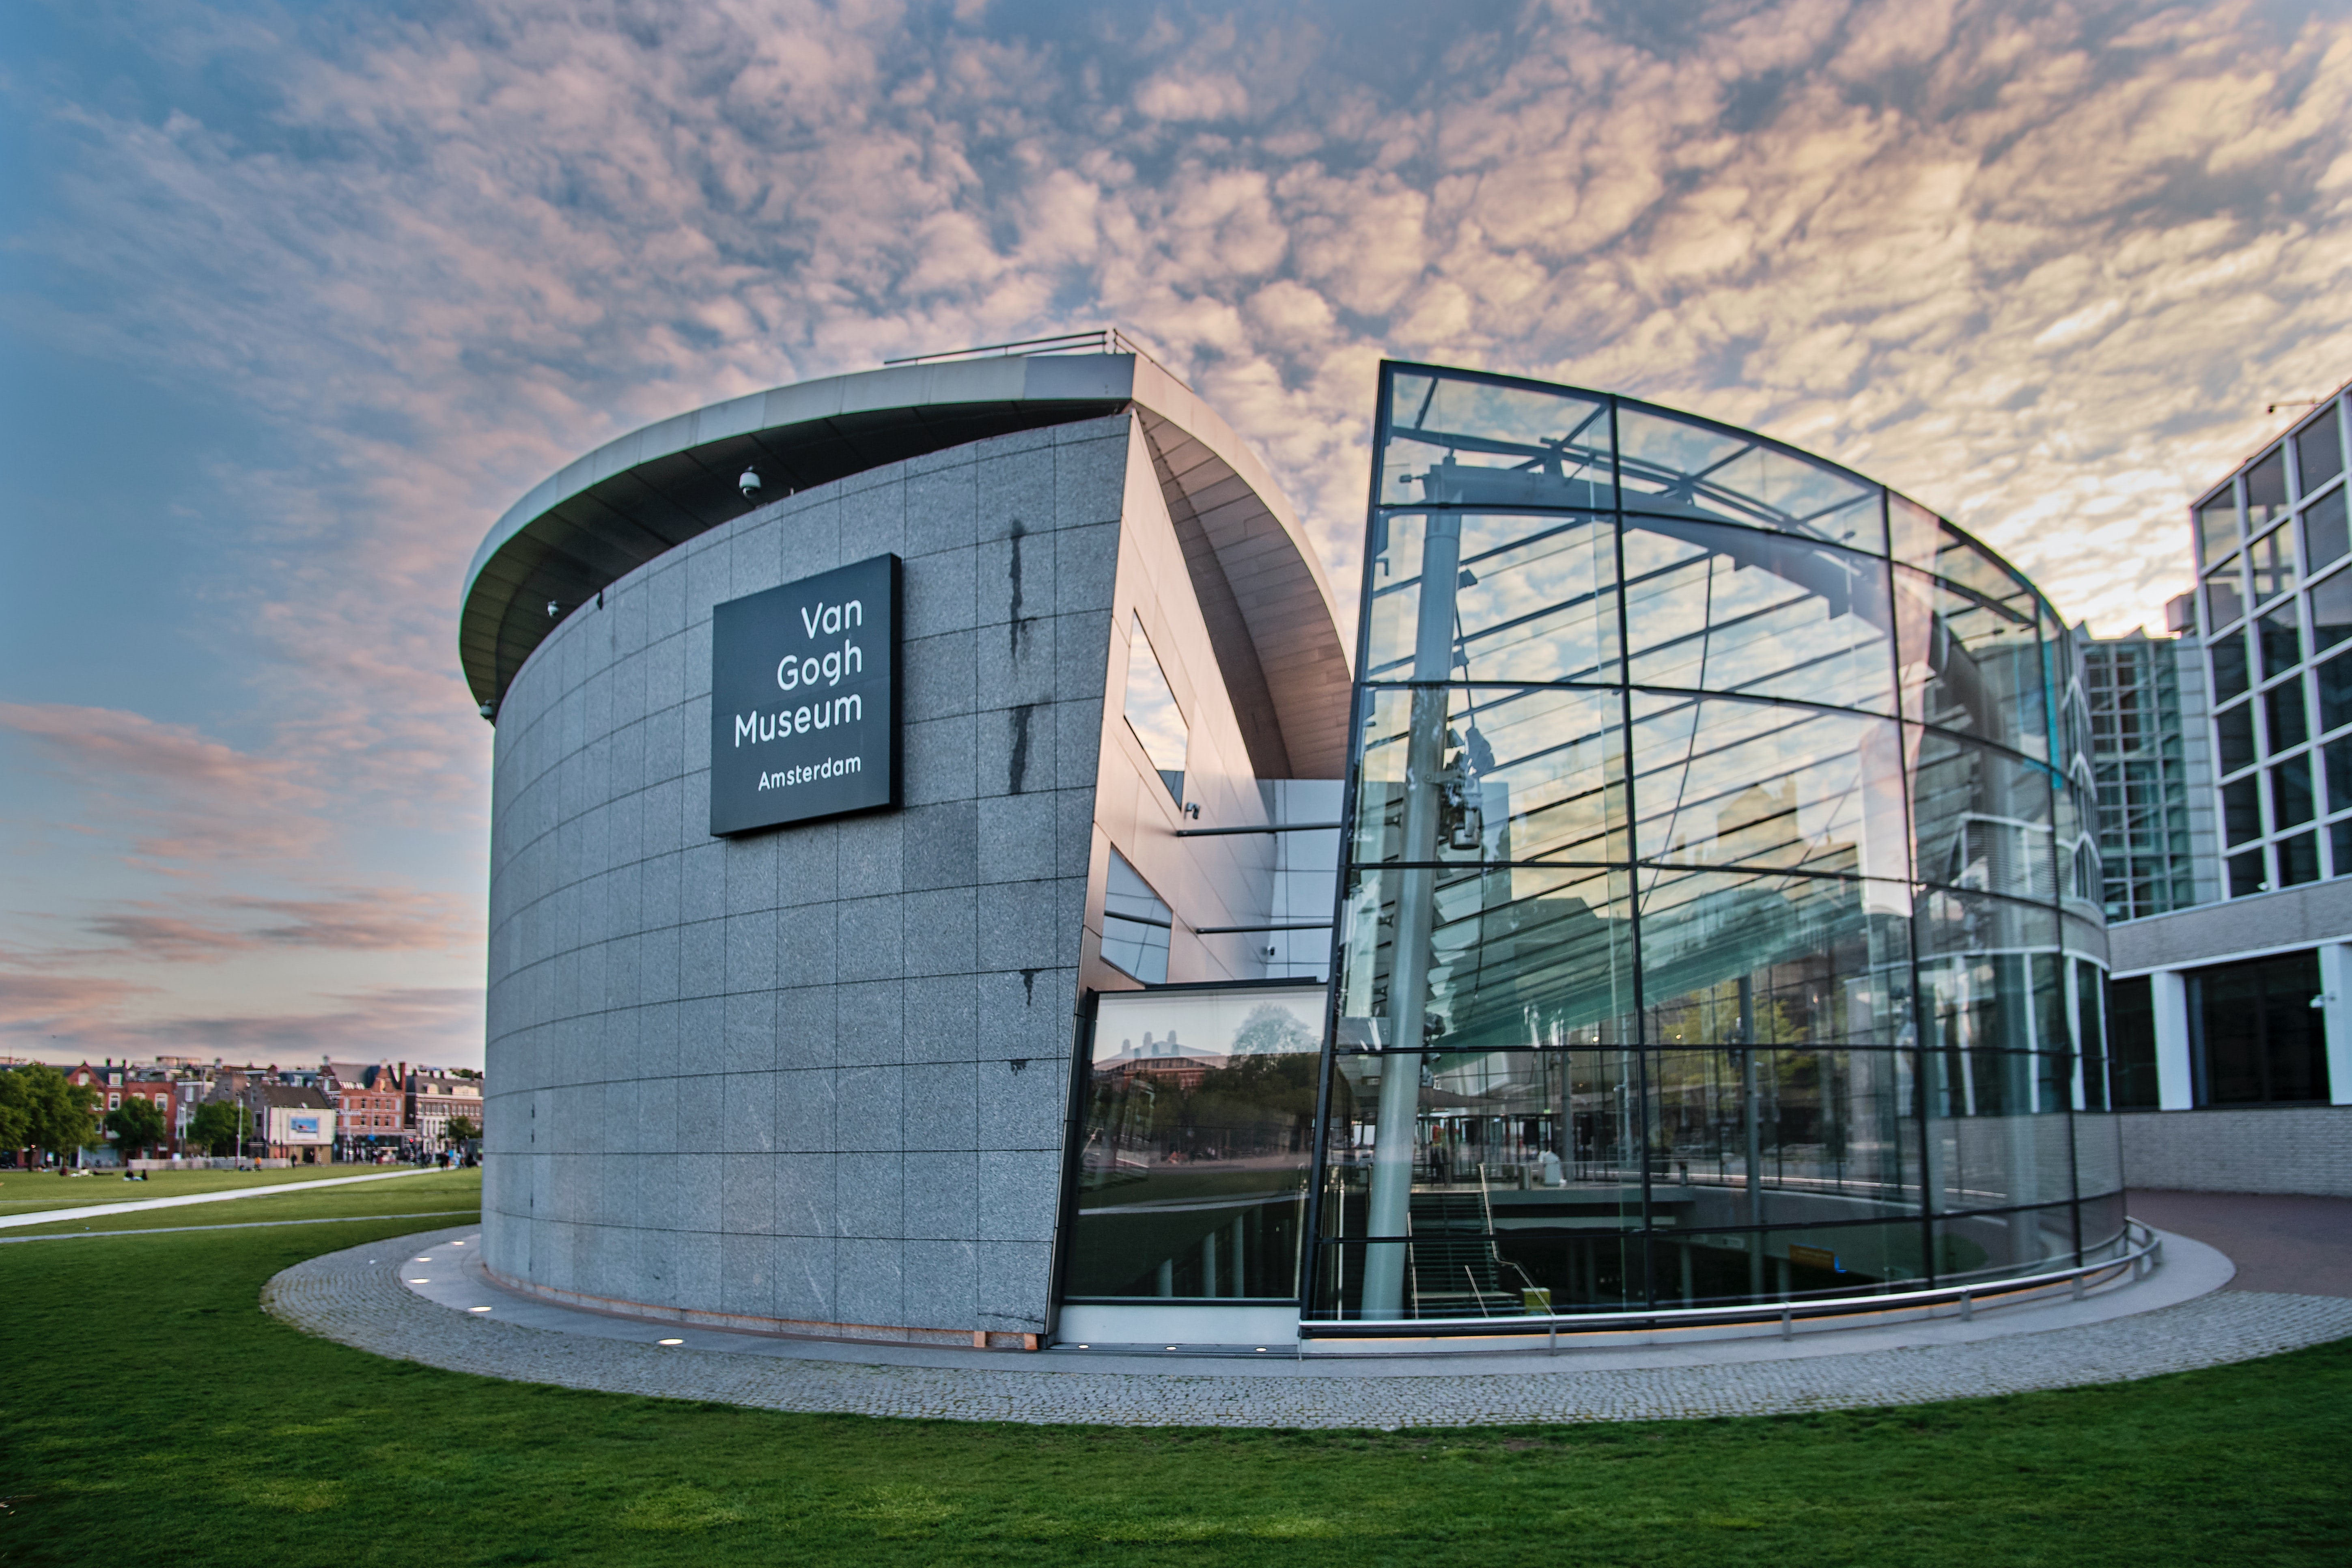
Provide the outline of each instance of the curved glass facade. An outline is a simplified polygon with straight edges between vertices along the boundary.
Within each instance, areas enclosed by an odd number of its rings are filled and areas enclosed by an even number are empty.
[[[1381,386],[1334,961],[1302,1305],[1310,1320],[1479,1318],[1801,1299],[1964,1283],[2097,1258],[2124,1231],[2117,1132],[2104,1112],[2104,936],[2079,658],[2056,614],[2027,580],[1966,534],[1881,485],[1757,435],[1612,395],[1433,367],[1386,364]]]

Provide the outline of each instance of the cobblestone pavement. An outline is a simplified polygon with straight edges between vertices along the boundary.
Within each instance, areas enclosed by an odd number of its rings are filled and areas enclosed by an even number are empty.
[[[1028,1423],[1321,1428],[1436,1426],[1713,1417],[1903,1405],[2120,1381],[2246,1360],[2352,1335],[2352,1299],[2217,1290],[2184,1302],[2105,1321],[1969,1342],[1700,1365],[1587,1370],[1545,1357],[1505,1371],[1399,1376],[1370,1365],[1308,1363],[1288,1376],[1265,1361],[1219,1370],[1196,1358],[1164,1371],[1106,1371],[1078,1356],[989,1365],[1004,1352],[971,1352],[966,1364],[876,1364],[835,1345],[824,1358],[657,1345],[651,1339],[686,1331],[635,1324],[643,1339],[565,1332],[499,1321],[430,1301],[400,1282],[419,1255],[478,1231],[470,1226],[379,1242],[313,1258],[277,1275],[264,1290],[264,1308],[303,1330],[388,1357],[515,1381],[801,1412]]]

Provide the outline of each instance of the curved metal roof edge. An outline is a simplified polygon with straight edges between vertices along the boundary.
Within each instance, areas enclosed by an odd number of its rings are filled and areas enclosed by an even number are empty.
[[[845,415],[966,403],[1129,399],[1132,395],[1132,355],[1004,357],[889,367],[847,374],[768,389],[669,416],[604,443],[541,480],[505,510],[474,553],[464,579],[461,604],[497,552],[552,508],[610,477],[647,462],[727,437]]]
[[[1265,558],[1237,609],[1251,649],[1242,663],[1264,662],[1269,632],[1284,656],[1279,677],[1269,666],[1244,678],[1252,683],[1272,678],[1281,691],[1269,691],[1289,748],[1318,773],[1328,770],[1331,740],[1319,714],[1310,721],[1297,700],[1334,679],[1342,692],[1352,676],[1352,648],[1340,631],[1339,605],[1324,564],[1290,500],[1253,448],[1199,395],[1147,355],[1113,353],[1015,355],[883,367],[774,388],[680,414],[606,442],[541,481],[505,511],[486,535],[467,568],[460,605],[472,605],[486,571],[556,508],[635,468],[731,438],[841,417],[967,405],[1124,404],[1147,416],[1147,428],[1173,426],[1211,459],[1192,471],[1184,500],[1232,510],[1214,497],[1237,480],[1284,535],[1293,560],[1289,604],[1279,611],[1265,603]],[[1296,592],[1308,584],[1323,613],[1321,628],[1299,628]],[[1330,647],[1304,655],[1323,675],[1300,668],[1302,629],[1309,644],[1328,641]],[[1215,546],[1221,572],[1249,566]]]

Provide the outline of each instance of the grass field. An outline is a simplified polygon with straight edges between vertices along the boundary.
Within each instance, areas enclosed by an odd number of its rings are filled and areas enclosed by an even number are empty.
[[[12,1215],[37,1210],[78,1207],[252,1188],[299,1184],[318,1180],[376,1173],[403,1168],[351,1164],[300,1166],[282,1170],[153,1172],[145,1182],[125,1181],[117,1172],[98,1172],[87,1177],[62,1177],[52,1173],[0,1172],[0,1215]]]
[[[1309,1434],[1022,1427],[802,1416],[506,1384],[383,1360],[302,1335],[257,1310],[263,1280],[306,1256],[453,1221],[400,1219],[0,1246],[0,1315],[9,1349],[0,1413],[0,1563],[332,1564],[1086,1563],[1406,1565],[1673,1565],[2339,1564],[2351,1560],[2352,1343],[2146,1384],[1878,1413],[1696,1423],[1417,1433]],[[478,1194],[477,1173],[461,1173],[122,1218],[157,1226],[457,1209]]]

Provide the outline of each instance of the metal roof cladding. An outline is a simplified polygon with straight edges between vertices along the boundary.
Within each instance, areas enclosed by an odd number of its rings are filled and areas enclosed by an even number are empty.
[[[462,665],[474,697],[493,715],[513,677],[562,617],[623,576],[698,534],[776,503],[746,500],[736,483],[745,467],[757,468],[771,497],[807,489],[878,467],[993,437],[1133,411],[1141,427],[1259,777],[1338,777],[1344,763],[1349,661],[1328,580],[1293,510],[1259,459],[1204,402],[1150,358],[1135,353],[1045,353],[906,363],[779,387],[677,416],[604,445],[546,479],[505,512],[477,551],[466,579],[459,637]]]

